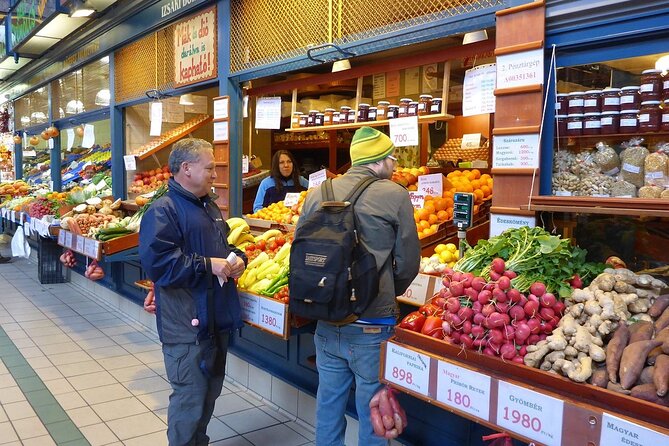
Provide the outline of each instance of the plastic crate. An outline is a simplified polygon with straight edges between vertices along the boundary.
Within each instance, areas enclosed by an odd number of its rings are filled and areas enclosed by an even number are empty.
[[[38,244],[38,277],[41,284],[67,283],[68,279],[63,274],[63,266],[59,259],[63,248],[50,238],[45,238],[40,236]]]

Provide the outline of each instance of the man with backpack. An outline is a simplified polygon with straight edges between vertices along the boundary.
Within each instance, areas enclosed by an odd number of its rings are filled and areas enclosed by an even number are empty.
[[[346,423],[345,412],[351,387],[355,383],[355,400],[359,421],[358,445],[386,445],[388,440],[375,436],[371,423],[369,404],[372,397],[382,386],[379,381],[380,344],[392,335],[399,313],[396,296],[403,294],[418,273],[420,257],[420,246],[415,228],[412,206],[406,189],[390,180],[396,162],[394,145],[388,136],[370,127],[362,127],[355,132],[350,149],[351,167],[344,175],[331,181],[331,196],[327,196],[327,187],[311,191],[306,198],[296,230],[296,241],[302,238],[300,233],[310,229],[315,215],[326,209],[349,209],[353,212],[355,224],[354,239],[359,241],[364,255],[353,254],[353,265],[348,271],[349,291],[347,297],[353,304],[351,313],[340,320],[333,320],[325,313],[318,321],[314,339],[316,347],[319,381],[316,415],[316,445],[344,445]],[[293,303],[293,285],[291,281],[291,308],[294,303],[301,309],[330,297],[323,297],[324,293],[340,293],[339,280],[326,270],[337,254],[330,254],[327,250],[318,252],[318,228],[309,233],[312,247],[300,251],[300,243],[294,243],[295,252],[291,252],[291,280],[300,281],[301,293],[300,300]],[[366,276],[369,262],[375,262],[374,280],[378,277],[378,291],[375,283],[368,287],[358,276]],[[329,235],[343,225],[333,223],[329,228],[326,220],[322,236]],[[366,266],[356,267],[356,260]],[[329,314],[334,310],[331,304]]]

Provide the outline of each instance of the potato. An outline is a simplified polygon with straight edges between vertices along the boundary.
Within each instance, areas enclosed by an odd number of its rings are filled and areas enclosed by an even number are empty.
[[[648,353],[654,348],[662,343],[654,340],[645,340],[629,344],[624,350],[621,360],[621,364],[619,372],[620,378],[620,383],[624,389],[628,389],[632,387],[637,380],[644,366]]]
[[[653,376],[653,383],[656,388],[658,396],[662,397],[666,396],[669,389],[669,356],[664,354],[657,357],[655,364]]]

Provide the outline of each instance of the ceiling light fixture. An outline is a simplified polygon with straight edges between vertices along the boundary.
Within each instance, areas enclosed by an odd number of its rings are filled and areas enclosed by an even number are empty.
[[[72,6],[68,17],[77,18],[81,18],[90,17],[97,12],[94,8],[85,5],[85,0],[74,0],[71,2]]]
[[[97,105],[104,106],[109,106],[110,104],[110,90],[108,89],[101,89],[96,95],[94,103]]]
[[[181,96],[179,100],[179,104],[182,105],[190,106],[194,105],[194,101],[193,96],[192,94],[185,94]]]
[[[655,69],[664,71],[665,72],[669,71],[669,55],[665,55],[657,59],[657,60],[655,64]]]
[[[332,67],[331,72],[336,72],[343,71],[351,69],[350,59],[341,59],[343,60],[338,60],[333,63]]]
[[[477,31],[469,32],[464,35],[462,44],[465,45],[478,42],[483,41],[488,39],[488,35],[486,30],[479,30]]]
[[[84,106],[81,100],[70,100],[67,104],[65,110],[66,114],[75,114],[82,113],[84,110]]]

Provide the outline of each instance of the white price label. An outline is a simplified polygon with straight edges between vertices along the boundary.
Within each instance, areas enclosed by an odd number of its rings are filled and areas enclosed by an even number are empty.
[[[243,156],[242,161],[242,173],[245,174],[249,172],[249,160],[248,156]]]
[[[284,199],[284,206],[286,207],[290,207],[295,205],[298,204],[300,193],[286,193],[286,195]]]
[[[443,192],[443,176],[440,172],[435,174],[424,175],[418,176],[418,191],[430,196],[435,197],[441,197]]]
[[[76,246],[75,250],[80,253],[85,254],[85,249],[84,251],[85,245],[85,238],[81,236],[77,235],[76,238]]]
[[[415,209],[419,209],[423,208],[425,199],[425,194],[422,192],[409,191],[409,197],[411,201],[412,205]]]
[[[75,136],[74,129],[70,128],[71,129],[66,129],[67,150],[68,152],[72,150]]]
[[[563,401],[517,386],[499,380],[497,415],[497,425],[524,436],[530,439],[538,441],[549,446],[560,446],[562,442]]]
[[[257,296],[245,293],[239,293],[239,297],[241,308],[241,316],[244,321],[257,325],[259,320],[258,315],[258,303],[259,297]]]
[[[320,186],[320,184],[324,182],[327,178],[326,171],[325,169],[322,169],[309,175],[309,183],[308,187],[309,189]]]
[[[93,239],[86,238],[85,240],[84,247],[84,254],[89,257],[95,259],[97,259],[99,250],[99,242]]]
[[[568,191],[559,190],[555,192],[555,196],[572,196],[572,192]]]
[[[60,230],[58,234],[58,244],[62,246],[65,244],[65,232],[66,231]]]
[[[69,248],[72,248],[73,246],[72,241],[73,243],[73,235],[71,232],[67,231],[66,230],[65,235],[64,245]]]
[[[90,124],[84,124],[84,134],[82,140],[81,146],[85,148],[91,148],[95,143],[95,129],[94,125]]]
[[[453,408],[470,414],[486,421],[489,421],[490,403],[490,395],[491,377],[448,363],[442,361],[438,361],[437,390],[437,401]]]
[[[480,147],[482,138],[480,133],[476,133],[474,134],[464,134],[462,139],[461,146],[462,149],[475,149]]]
[[[35,157],[36,155],[36,151],[34,150],[27,150],[23,152],[23,157]]]
[[[223,119],[228,117],[228,105],[229,101],[228,98],[224,98],[220,99],[214,100],[214,119]]]
[[[599,444],[608,446],[653,445],[669,444],[669,436],[660,433],[606,413],[602,414],[602,424]]]
[[[398,118],[389,120],[390,138],[396,147],[411,146],[415,146],[419,144],[418,118],[415,116],[413,117]]]
[[[48,143],[48,147],[49,149],[53,149],[54,147],[54,142],[53,138],[49,138]]]
[[[227,142],[229,139],[229,121],[222,121],[220,122],[215,122],[213,125],[213,140],[216,141]]]
[[[135,155],[126,155],[123,157],[124,161],[125,167],[127,171],[132,171],[136,170],[136,159]]]
[[[425,304],[426,300],[431,297],[429,294],[430,281],[436,278],[423,274],[418,274],[414,279],[407,289],[404,294],[397,297],[400,299],[419,305],[419,306]]]
[[[391,382],[422,395],[428,396],[430,357],[397,345],[389,341],[387,344],[385,370],[385,379]]]
[[[284,327],[285,315],[287,306],[281,302],[270,299],[259,298],[258,301],[258,325],[267,330],[282,336],[284,335]]]

